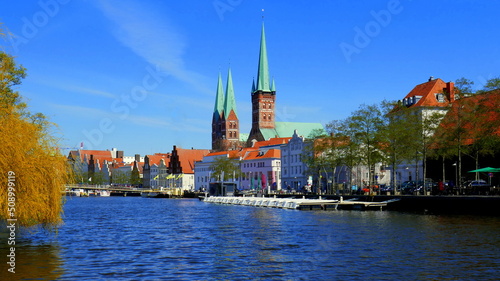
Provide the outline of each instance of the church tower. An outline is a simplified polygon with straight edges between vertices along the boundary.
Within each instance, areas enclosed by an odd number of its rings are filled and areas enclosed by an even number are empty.
[[[240,146],[239,141],[240,138],[239,133],[239,122],[236,109],[236,104],[235,100],[233,84],[232,79],[231,69],[229,69],[228,74],[226,88],[226,92],[224,100],[223,116],[222,121],[222,135],[224,140],[224,150],[232,150],[236,149]]]
[[[219,73],[217,86],[215,103],[213,116],[212,121],[212,150],[219,150],[221,146],[222,134],[222,122],[224,103],[224,94],[223,90],[221,74]]]
[[[270,129],[275,129],[275,105],[276,93],[274,79],[271,83],[268,64],[266,42],[264,24],[263,22],[262,26],[260,46],[257,80],[257,84],[253,81],[251,94],[252,108],[252,126],[247,143],[249,146],[253,139],[260,141],[265,140],[261,130]]]
[[[212,150],[216,151],[220,151],[237,149],[240,145],[239,141],[240,137],[239,130],[239,120],[237,114],[233,83],[231,69],[229,69],[228,74],[225,95],[223,89],[221,76],[219,72],[217,87],[215,106],[212,121]]]

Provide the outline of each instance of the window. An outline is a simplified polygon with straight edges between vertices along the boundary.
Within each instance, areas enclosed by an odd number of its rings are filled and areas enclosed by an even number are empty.
[[[436,96],[437,101],[441,103],[445,102],[445,98],[444,94],[440,93],[437,93]]]

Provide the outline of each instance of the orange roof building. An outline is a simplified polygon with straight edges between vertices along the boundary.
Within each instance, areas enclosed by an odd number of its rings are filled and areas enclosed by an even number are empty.
[[[456,92],[453,82],[445,82],[439,78],[435,79],[431,76],[428,81],[424,83],[420,84],[416,86],[400,101],[403,106],[410,107],[449,107],[451,103],[455,102],[455,96]]]

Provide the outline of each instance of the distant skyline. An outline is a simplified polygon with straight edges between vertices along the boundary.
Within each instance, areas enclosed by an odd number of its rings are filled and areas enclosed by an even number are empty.
[[[498,36],[500,1],[413,1],[409,0],[369,1],[320,1],[316,2],[245,0],[173,1],[96,1],[43,0],[39,1],[10,1],[1,5],[0,22],[15,36],[1,41],[2,50],[15,56],[17,62],[27,68],[27,77],[17,89],[29,104],[30,111],[43,113],[59,126],[56,133],[65,154],[84,143],[84,149],[104,150],[114,148],[125,151],[125,155],[171,152],[173,145],[184,148],[211,148],[211,122],[219,71],[225,84],[227,71],[231,68],[241,133],[249,133],[251,125],[250,90],[257,71],[261,25],[265,21],[270,76],[276,81],[277,98],[276,121],[326,123],[346,117],[361,105],[401,99],[415,86],[425,82],[432,76],[448,82],[463,77],[473,80],[475,89],[480,89],[488,79],[500,76],[500,40]]]

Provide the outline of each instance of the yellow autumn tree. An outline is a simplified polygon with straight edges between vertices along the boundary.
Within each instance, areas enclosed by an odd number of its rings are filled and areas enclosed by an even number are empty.
[[[48,228],[58,225],[61,221],[64,185],[69,182],[70,177],[68,173],[66,157],[59,153],[56,139],[51,135],[55,125],[47,121],[44,115],[40,113],[34,114],[30,113],[18,92],[15,89],[25,77],[25,69],[21,66],[16,65],[14,58],[10,55],[0,50],[0,186],[0,220],[16,219],[19,226],[32,226],[39,225]]]

